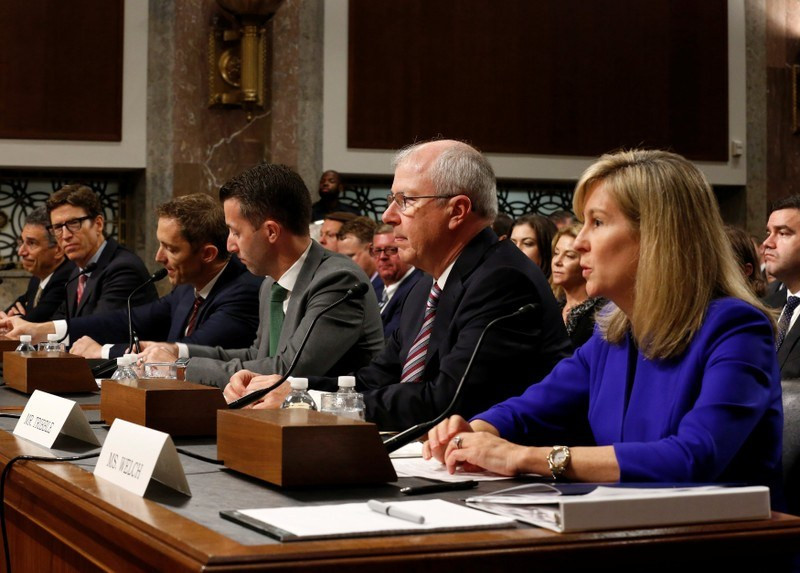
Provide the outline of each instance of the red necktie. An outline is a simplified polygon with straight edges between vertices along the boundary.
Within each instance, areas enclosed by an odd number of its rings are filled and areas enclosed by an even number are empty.
[[[196,295],[196,296],[188,322],[185,335],[190,336],[193,332],[196,326],[197,318],[200,307],[204,299],[200,295]]]
[[[77,289],[77,305],[79,305],[81,301],[85,288],[86,284],[88,280],[88,275],[84,274],[79,277]]]

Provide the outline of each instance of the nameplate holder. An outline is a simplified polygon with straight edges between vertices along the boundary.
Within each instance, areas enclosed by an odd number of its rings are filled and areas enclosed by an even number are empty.
[[[19,340],[10,339],[4,336],[0,336],[0,363],[4,362],[3,361],[3,357],[5,352],[12,352],[16,350],[20,343]]]
[[[35,390],[28,401],[14,430],[13,434],[31,441],[47,448],[52,448],[59,436],[64,435],[95,445],[101,445],[92,430],[84,413],[76,402],[71,400],[41,391]]]
[[[106,438],[93,474],[140,496],[144,496],[151,479],[191,497],[191,492],[181,463],[171,437],[165,433],[134,424],[118,418],[113,423]]]
[[[36,390],[40,390],[52,393],[75,393],[96,392],[98,388],[90,369],[88,361],[82,357],[63,352],[53,352],[35,351],[30,353],[4,352],[3,369],[3,377],[7,386],[19,391],[30,394]]]

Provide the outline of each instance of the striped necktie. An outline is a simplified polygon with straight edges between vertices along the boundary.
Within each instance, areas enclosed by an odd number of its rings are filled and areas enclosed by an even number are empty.
[[[403,368],[400,382],[404,383],[421,381],[421,375],[424,369],[427,352],[440,295],[441,291],[437,283],[434,283],[428,298],[423,323],[421,329],[410,349]]]

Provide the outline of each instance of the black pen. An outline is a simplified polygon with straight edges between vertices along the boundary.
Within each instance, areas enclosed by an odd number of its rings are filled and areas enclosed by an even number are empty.
[[[419,495],[433,493],[471,489],[478,485],[478,481],[472,480],[448,483],[442,483],[422,486],[410,487],[404,487],[400,489],[400,492],[406,495]]]

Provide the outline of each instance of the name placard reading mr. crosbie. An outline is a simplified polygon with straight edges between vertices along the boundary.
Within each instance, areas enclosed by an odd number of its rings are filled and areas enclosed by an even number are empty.
[[[182,493],[191,496],[189,486],[174,444],[170,436],[166,433],[151,429],[116,418],[111,427],[104,443],[93,474],[111,482],[143,497],[151,478]]]
[[[75,401],[63,398],[36,389],[28,401],[14,430],[13,434],[26,439],[50,449],[60,435],[66,435],[96,445],[100,445],[99,441],[91,429],[84,413]]]

